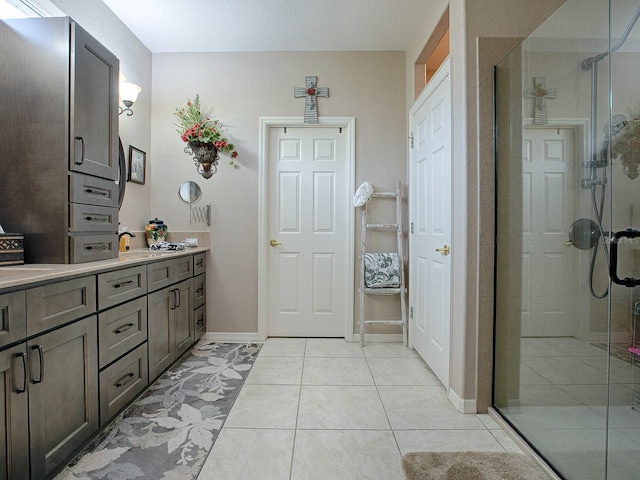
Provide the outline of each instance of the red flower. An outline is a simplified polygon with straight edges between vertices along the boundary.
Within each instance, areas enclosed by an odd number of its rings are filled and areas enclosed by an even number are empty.
[[[238,155],[237,151],[233,151],[231,154],[232,159],[233,158],[236,158]]]

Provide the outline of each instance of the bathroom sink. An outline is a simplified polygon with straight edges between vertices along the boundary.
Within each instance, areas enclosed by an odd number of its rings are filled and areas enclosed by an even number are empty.
[[[145,258],[150,258],[166,256],[175,254],[177,251],[165,251],[143,250],[141,251],[121,252],[118,257],[122,260],[131,260]]]
[[[0,273],[3,272],[44,272],[53,271],[53,268],[49,268],[35,267],[23,266],[25,267],[0,267]]]

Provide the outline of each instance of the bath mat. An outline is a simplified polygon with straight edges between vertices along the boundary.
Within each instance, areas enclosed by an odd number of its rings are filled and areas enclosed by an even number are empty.
[[[611,356],[618,359],[626,362],[631,363],[632,356],[627,349],[628,344],[611,344],[611,348],[610,351],[606,343],[601,343],[595,342],[590,344],[602,350],[609,352]]]
[[[504,452],[414,452],[403,455],[402,464],[407,480],[550,480],[550,478],[538,464],[532,459],[523,454]]]
[[[197,343],[190,352],[152,384],[147,391],[121,414],[69,465],[57,476],[55,480],[90,479],[118,479],[191,480],[196,479],[249,372],[260,350],[261,344],[239,344],[205,342]]]

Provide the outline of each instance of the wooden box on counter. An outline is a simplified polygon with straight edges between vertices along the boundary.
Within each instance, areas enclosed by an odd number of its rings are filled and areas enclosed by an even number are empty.
[[[24,235],[12,233],[0,233],[0,266],[9,265],[19,265],[24,264]]]

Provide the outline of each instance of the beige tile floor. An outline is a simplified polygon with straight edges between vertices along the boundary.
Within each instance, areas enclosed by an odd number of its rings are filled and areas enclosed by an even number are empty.
[[[459,414],[447,399],[445,389],[415,351],[398,344],[370,344],[364,347],[338,339],[290,339],[274,338],[266,341],[203,467],[198,479],[324,480],[383,480],[405,479],[401,467],[401,456],[407,452],[422,450],[445,451],[480,450],[487,451],[520,451],[517,446],[489,415]]]

